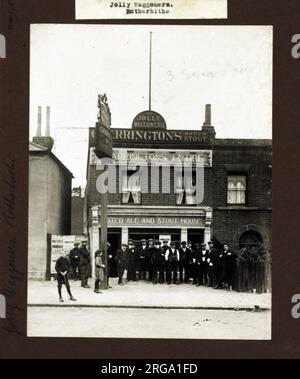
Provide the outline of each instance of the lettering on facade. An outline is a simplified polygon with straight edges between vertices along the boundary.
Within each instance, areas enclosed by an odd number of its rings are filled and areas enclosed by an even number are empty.
[[[154,164],[180,165],[183,163],[191,164],[195,163],[204,163],[204,167],[212,167],[212,150],[199,150],[195,151],[191,150],[188,151],[184,150],[167,150],[159,149],[161,150],[150,151],[146,149],[136,149],[132,150],[124,149],[113,149],[112,158],[116,161],[116,165],[119,162],[127,162],[139,164],[145,163]],[[98,160],[93,148],[90,148],[90,164],[96,165]]]
[[[203,136],[202,131],[176,131],[154,130],[144,130],[122,129],[112,129],[112,133],[114,142],[137,142],[141,141],[150,142],[167,142],[190,143],[208,143],[206,136]]]
[[[166,123],[164,119],[161,115],[156,112],[152,111],[144,111],[137,115],[134,119],[132,124],[132,128],[135,129],[166,129]]]
[[[129,216],[119,217],[120,216],[115,217],[111,216],[112,217],[108,217],[108,224],[111,226],[118,226],[122,225],[131,226],[129,225],[138,226],[162,226],[166,225],[168,226],[189,227],[204,227],[204,219],[200,217],[171,217],[165,216],[167,217],[151,216],[139,216],[133,217]]]

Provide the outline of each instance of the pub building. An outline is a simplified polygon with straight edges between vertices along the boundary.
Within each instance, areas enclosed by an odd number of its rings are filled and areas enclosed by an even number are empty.
[[[151,110],[142,111],[134,119],[131,126],[125,129],[112,128],[113,158],[117,168],[120,157],[136,162],[136,167],[127,172],[129,178],[139,167],[139,159],[160,166],[160,174],[163,174],[163,163],[175,156],[195,162],[201,158],[204,163],[204,196],[201,203],[197,203],[189,190],[174,180],[174,167],[170,167],[170,193],[164,193],[161,189],[165,176],[160,175],[160,190],[155,193],[144,193],[141,182],[136,180],[134,186],[128,186],[127,180],[119,180],[118,171],[116,180],[118,189],[117,193],[109,193],[107,214],[108,239],[114,252],[130,239],[137,242],[143,239],[168,239],[177,243],[184,241],[195,243],[207,242],[212,239],[217,246],[227,242],[232,250],[238,252],[244,247],[254,247],[261,244],[270,252],[271,244],[271,139],[217,139],[215,129],[211,122],[211,105],[205,105],[205,119],[202,125],[195,125],[193,130],[182,130],[172,129],[161,115]],[[95,167],[98,159],[95,153],[96,135],[96,127],[89,129],[89,146],[87,170],[86,202],[87,208],[87,231],[92,255],[99,248],[101,224],[101,194],[97,191],[96,183],[100,173]],[[106,97],[101,103],[105,112],[101,121],[110,125],[110,111]],[[148,187],[151,183],[151,170],[149,165],[148,174]]]

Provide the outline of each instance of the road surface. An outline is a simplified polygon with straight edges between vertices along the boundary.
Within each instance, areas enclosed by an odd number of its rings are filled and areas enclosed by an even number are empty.
[[[124,338],[168,338],[191,339],[271,339],[271,310],[256,312],[252,311],[177,309],[155,309],[121,308],[53,307],[34,307],[28,306],[28,336],[75,337],[101,337]]]

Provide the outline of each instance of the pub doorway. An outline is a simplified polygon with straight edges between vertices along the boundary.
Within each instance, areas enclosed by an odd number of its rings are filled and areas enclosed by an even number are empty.
[[[196,243],[200,243],[200,244],[204,242],[204,229],[188,229],[188,241],[185,242],[191,242],[194,247],[195,242]]]
[[[111,273],[110,277],[117,277],[117,264],[115,258],[117,250],[121,248],[121,228],[108,228],[107,237],[107,239],[111,246],[111,252],[113,257],[112,262]],[[99,239],[101,238],[100,235],[101,229],[99,229]]]

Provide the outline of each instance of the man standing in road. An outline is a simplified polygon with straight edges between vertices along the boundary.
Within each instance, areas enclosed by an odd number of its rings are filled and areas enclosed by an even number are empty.
[[[111,244],[108,242],[107,243],[107,287],[110,288],[112,287],[109,284],[109,277],[111,276],[112,268],[113,257],[112,252]]]
[[[90,253],[87,248],[87,243],[86,241],[82,241],[81,246],[79,250],[80,255],[80,259],[79,264],[81,276],[81,286],[84,288],[91,288],[88,284],[89,271],[90,267]]]
[[[160,248],[161,243],[159,240],[155,240],[153,249],[152,247],[151,250],[151,262],[153,269],[153,284],[157,284],[159,280],[161,277],[161,246]]]
[[[142,239],[141,241],[141,245],[138,252],[139,260],[140,264],[139,279],[140,280],[146,280],[146,274],[147,266],[146,268],[147,261],[146,263],[147,249],[147,243],[146,239]]]
[[[59,300],[60,302],[64,302],[61,291],[62,285],[64,284],[66,288],[69,295],[71,301],[76,301],[76,300],[72,295],[68,279],[68,274],[70,266],[68,258],[68,256],[61,256],[56,262],[55,269],[57,273],[58,290],[59,296]]]
[[[209,249],[208,250],[207,255],[208,273],[208,277],[209,281],[208,286],[215,287],[217,288],[216,268],[216,264],[218,257],[218,252],[214,245],[213,241],[209,241],[208,244]]]
[[[128,242],[129,246],[128,251],[128,263],[127,280],[130,281],[136,281],[136,254],[137,254],[135,246],[132,240],[129,240]]]
[[[207,260],[208,252],[206,248],[206,243],[203,242],[201,245],[201,280],[200,278],[202,284],[207,285],[208,283],[208,275],[207,277],[208,271],[208,267]]]
[[[162,264],[161,273],[161,283],[164,283],[166,279],[166,271],[167,263],[165,257],[166,252],[169,248],[169,241],[166,239],[165,238],[162,242],[161,253],[161,259]]]
[[[183,283],[183,282],[188,283],[190,275],[190,271],[189,269],[191,258],[191,251],[188,247],[187,249],[187,245],[186,241],[182,241],[181,243],[181,247],[179,250],[180,257],[179,264],[180,282]]]
[[[79,249],[78,247],[80,243],[79,242],[75,242],[74,245],[75,246],[71,249],[69,254],[72,271],[72,276],[74,280],[75,280],[79,279],[80,275],[79,268],[79,258],[80,254]]]
[[[146,270],[148,273],[148,280],[151,281],[153,280],[153,266],[151,260],[152,254],[154,249],[154,241],[151,237],[151,239],[148,239],[148,244],[147,253],[145,258]]]
[[[121,249],[117,250],[116,254],[116,258],[118,273],[118,284],[120,285],[124,285],[123,281],[123,277],[125,269],[127,266],[127,257],[128,249],[127,244],[123,243]]]
[[[224,265],[225,265],[224,272],[224,280],[227,284],[229,290],[232,290],[235,275],[236,271],[236,261],[237,257],[235,253],[233,251],[229,250],[229,246],[226,242],[224,245],[223,243],[223,253],[225,258]]]
[[[172,279],[172,272],[173,274],[173,283],[176,284],[177,282],[177,271],[179,260],[180,258],[178,249],[176,249],[176,244],[175,242],[171,242],[171,246],[166,252],[165,257],[167,264],[167,283],[171,285]]]

